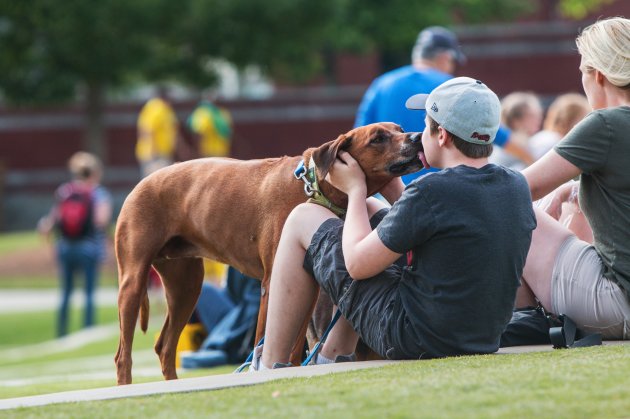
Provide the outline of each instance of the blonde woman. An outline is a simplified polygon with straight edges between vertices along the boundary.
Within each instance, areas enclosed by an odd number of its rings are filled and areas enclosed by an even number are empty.
[[[584,91],[591,106],[594,110],[572,129],[552,150],[523,172],[528,182],[534,201],[554,191],[554,202],[563,202],[572,189],[570,184],[553,191],[575,177],[580,176],[579,203],[593,230],[594,240],[593,245],[577,239],[574,234],[542,210],[536,209],[538,225],[534,233],[523,276],[524,284],[517,295],[517,305],[532,304],[534,295],[546,309],[558,314],[566,314],[585,330],[602,333],[604,339],[628,339],[630,334],[630,173],[627,169],[630,150],[630,20],[623,18],[609,18],[587,27],[576,40],[581,59],[580,69]]]

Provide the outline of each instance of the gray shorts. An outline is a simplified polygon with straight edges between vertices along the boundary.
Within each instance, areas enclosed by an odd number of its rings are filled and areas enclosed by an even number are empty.
[[[381,356],[387,359],[417,359],[426,351],[405,335],[406,316],[402,307],[398,291],[398,285],[402,277],[403,258],[374,277],[358,281],[354,281],[347,272],[342,249],[343,220],[333,218],[325,221],[315,233],[307,250],[303,265],[306,271],[310,273],[338,307],[365,343]],[[387,208],[374,215],[370,221],[373,229],[387,213]]]
[[[594,247],[587,243],[578,239],[574,236],[570,236],[561,246],[557,255],[552,274],[551,291],[552,311],[557,314],[565,314],[575,321],[578,326],[588,332],[601,333],[604,339],[630,339],[630,300],[625,290],[615,282],[608,279],[604,276],[604,266]]]

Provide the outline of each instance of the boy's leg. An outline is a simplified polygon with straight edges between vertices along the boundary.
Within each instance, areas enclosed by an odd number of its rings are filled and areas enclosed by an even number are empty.
[[[285,223],[274,261],[272,273],[267,317],[265,347],[263,354],[262,362],[268,369],[275,363],[287,363],[295,340],[318,294],[318,284],[303,268],[305,254],[313,236],[322,223],[328,219],[335,217],[332,212],[319,205],[313,204],[301,204],[293,210]]]
[[[333,360],[339,355],[347,355],[353,353],[359,340],[359,336],[348,321],[342,315],[331,331],[321,350],[321,354],[328,359]],[[368,198],[367,203],[368,214],[371,219],[380,210],[389,206],[376,198]]]
[[[537,227],[533,232],[531,245],[527,257],[523,273],[523,279],[546,310],[552,311],[551,298],[551,284],[554,265],[561,246],[573,233],[564,227],[552,217],[539,208],[534,208],[537,221]],[[528,290],[521,287],[517,293],[517,301],[525,301],[526,297],[522,294]]]

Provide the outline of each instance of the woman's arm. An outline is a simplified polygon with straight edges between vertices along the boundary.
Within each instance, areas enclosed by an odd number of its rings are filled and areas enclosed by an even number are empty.
[[[537,200],[545,196],[556,189],[557,187],[574,178],[580,174],[581,170],[558,154],[552,149],[539,160],[530,166],[523,170],[523,174],[528,182],[533,200]]]
[[[94,223],[97,228],[101,230],[105,230],[109,225],[111,221],[113,211],[111,199],[107,193],[101,193],[98,197],[95,202],[94,211]]]

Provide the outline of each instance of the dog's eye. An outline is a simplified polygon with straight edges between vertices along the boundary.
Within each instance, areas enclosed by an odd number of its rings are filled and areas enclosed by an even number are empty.
[[[387,139],[386,137],[382,135],[379,135],[374,137],[370,140],[371,145],[372,144],[379,144],[384,143]]]

